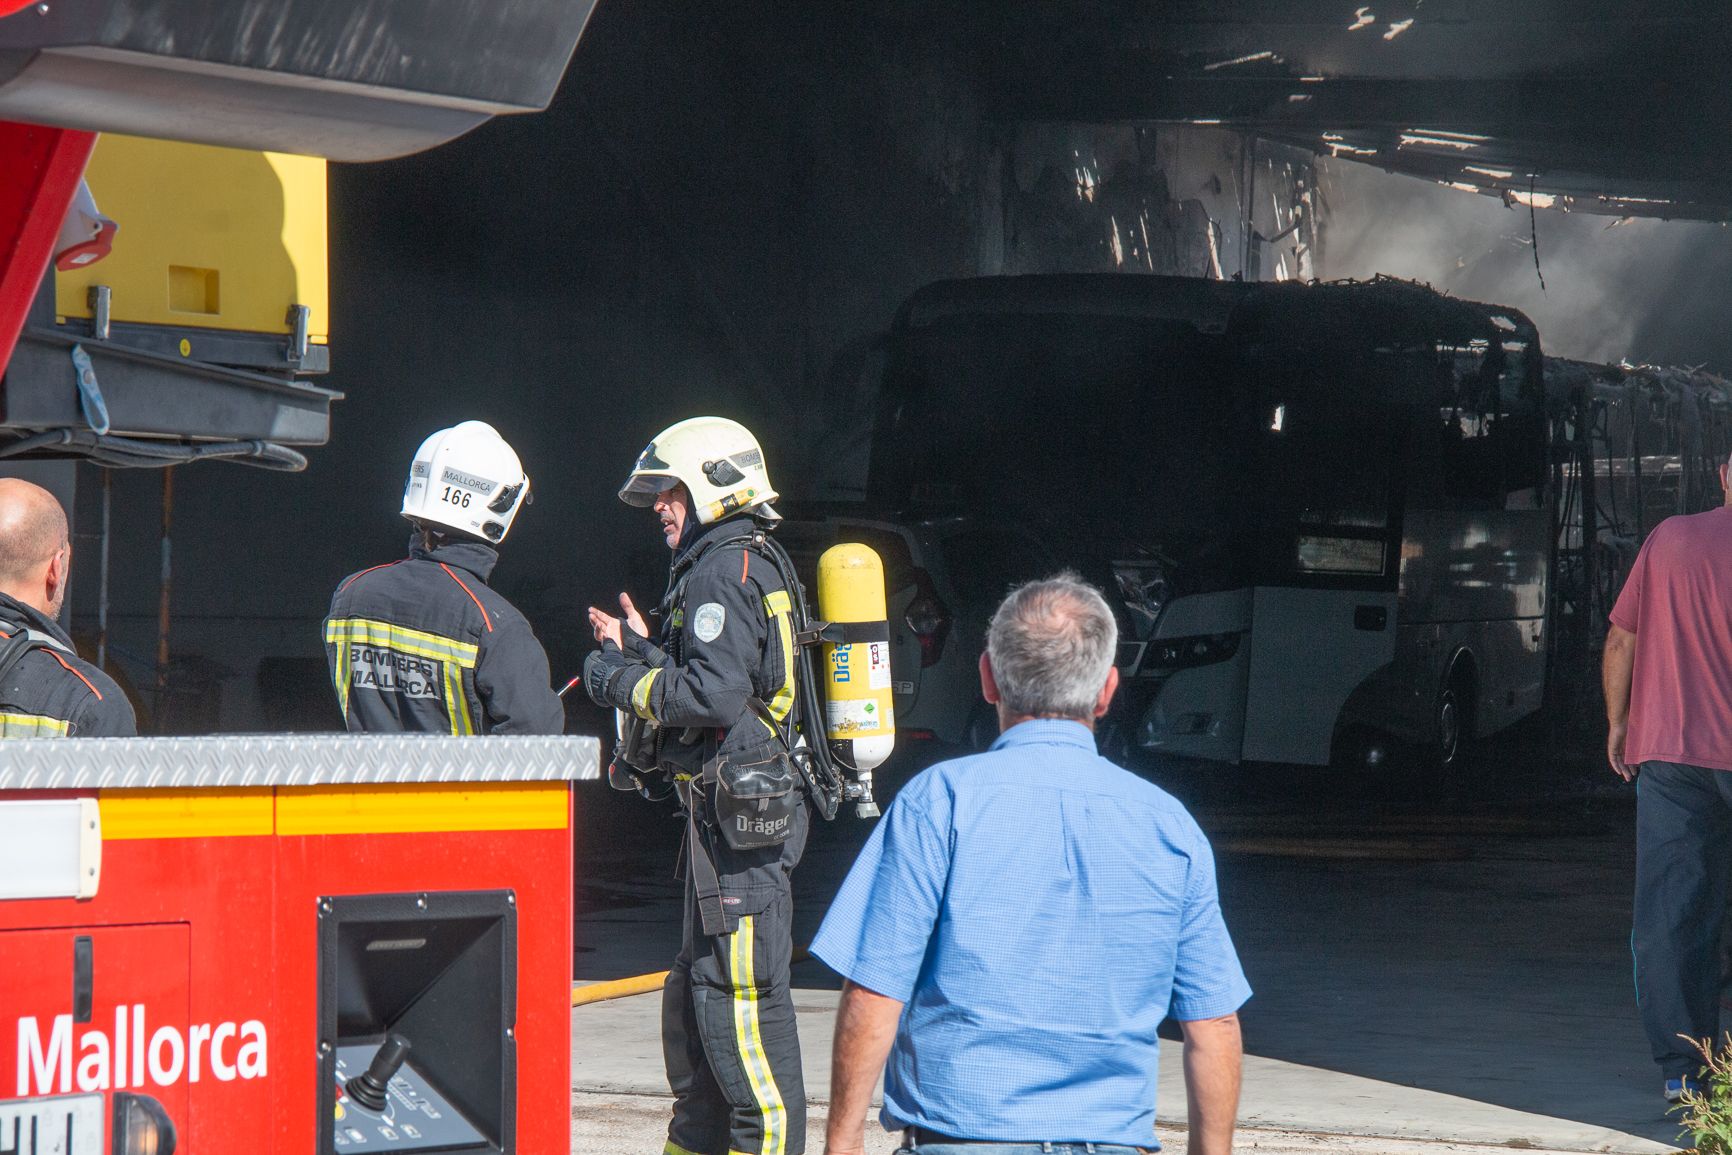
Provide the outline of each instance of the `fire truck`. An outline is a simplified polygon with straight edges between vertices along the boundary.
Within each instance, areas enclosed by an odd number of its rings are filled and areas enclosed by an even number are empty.
[[[545,1152],[568,1146],[572,849],[570,781],[599,773],[594,739],[283,735],[246,738],[19,740],[0,747],[0,1151],[10,1155],[169,1155],[173,1152]],[[550,101],[588,19],[594,0],[333,5],[320,0],[0,0],[0,472],[25,471],[51,488],[82,459],[106,468],[163,468],[215,459],[295,471],[327,437],[334,392],[317,384],[330,362],[326,276],[325,161],[375,161],[436,146],[497,115],[538,111]]]

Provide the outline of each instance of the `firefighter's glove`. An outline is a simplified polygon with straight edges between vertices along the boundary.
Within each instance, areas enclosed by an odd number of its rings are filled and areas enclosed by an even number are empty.
[[[642,787],[642,782],[637,772],[625,762],[623,753],[616,749],[614,756],[607,769],[607,781],[612,788],[624,792],[638,792]]]
[[[586,658],[584,668],[584,683],[586,691],[593,702],[599,706],[618,708],[625,696],[616,694],[615,687],[628,668],[633,664],[619,648],[609,641]]]
[[[621,625],[622,644],[623,652],[633,659],[653,668],[661,668],[669,664],[668,655],[659,647],[634,631],[631,626],[622,620]]]

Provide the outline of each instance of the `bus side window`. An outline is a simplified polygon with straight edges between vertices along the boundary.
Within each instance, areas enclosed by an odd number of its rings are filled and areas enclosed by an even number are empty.
[[[1445,507],[1474,510],[1503,509],[1506,495],[1499,429],[1505,416],[1500,397],[1499,364],[1502,360],[1501,349],[1492,356],[1484,340],[1475,340],[1464,346],[1440,346],[1438,364],[1439,397],[1438,424],[1440,459]]]
[[[1503,363],[1499,379],[1499,394],[1502,416],[1495,433],[1503,474],[1504,508],[1532,510],[1542,508],[1546,471],[1546,431],[1540,381],[1535,373],[1530,372],[1529,347],[1525,340],[1507,339],[1502,342]]]

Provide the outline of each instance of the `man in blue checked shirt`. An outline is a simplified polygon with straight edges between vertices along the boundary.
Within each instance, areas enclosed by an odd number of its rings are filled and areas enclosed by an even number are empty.
[[[810,949],[846,978],[835,1033],[827,1155],[858,1155],[864,1150],[864,1121],[878,1072],[885,1071],[883,1126],[904,1131],[903,1153],[974,1155],[986,1144],[998,1155],[1089,1151],[1102,1155],[1154,1150],[1159,1025],[1169,1014],[1183,1027],[1190,1155],[1228,1155],[1237,1107],[1242,1051],[1237,1012],[1250,993],[1219,909],[1211,847],[1175,799],[1097,755],[1092,731],[1117,689],[1115,620],[1099,592],[1068,574],[1018,587],[995,612],[980,668],[984,697],[997,708],[1002,734],[987,753],[937,764],[904,787],[852,869]]]

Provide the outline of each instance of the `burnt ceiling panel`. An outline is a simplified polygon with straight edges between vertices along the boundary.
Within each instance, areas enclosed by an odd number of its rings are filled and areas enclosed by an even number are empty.
[[[1213,124],[1491,195],[1613,215],[1722,219],[1732,216],[1732,17],[1724,7],[1671,1],[1636,7],[1593,0],[1515,4],[1468,0],[1405,0],[1399,3],[1232,1],[1169,3],[1014,4],[995,9],[982,58],[997,115],[1010,120],[1141,121]]]

